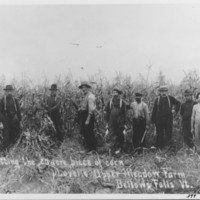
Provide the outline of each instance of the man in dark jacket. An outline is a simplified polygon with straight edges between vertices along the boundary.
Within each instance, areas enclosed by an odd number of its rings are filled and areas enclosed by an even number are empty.
[[[20,111],[19,104],[18,100],[14,97],[14,90],[12,86],[13,85],[7,85],[4,90],[5,91],[5,95],[3,97],[0,101],[0,121],[2,121],[3,125],[3,149],[4,151],[8,150],[9,146],[14,144],[18,138],[20,134],[20,127],[21,115]]]
[[[192,98],[192,91],[188,90],[187,89],[184,93],[185,97],[185,101],[181,106],[180,112],[182,119],[182,126],[184,142],[191,148],[194,148],[193,136],[191,130],[191,120],[192,110],[195,103]]]
[[[48,114],[50,117],[54,125],[56,130],[57,136],[58,141],[62,142],[64,138],[63,123],[62,124],[61,111],[61,98],[58,94],[57,84],[52,84],[50,89],[49,90],[51,91],[50,95],[47,100],[47,106]]]
[[[151,119],[152,123],[156,125],[156,131],[157,135],[156,146],[161,149],[167,144],[169,144],[171,141],[172,137],[173,117],[173,112],[176,111],[177,113],[180,107],[180,102],[173,97],[169,95],[168,94],[168,87],[166,86],[161,86],[159,89],[159,95],[156,99],[154,105]],[[164,140],[165,142],[166,140],[165,144],[164,145]]]
[[[120,152],[120,150],[122,150],[124,142],[124,136],[123,132],[125,127],[126,119],[126,106],[125,102],[121,99],[120,95],[122,94],[122,91],[118,88],[117,87],[113,89],[112,93],[112,97],[107,104],[104,111],[105,111],[105,117],[107,124],[107,128],[108,126],[111,131],[111,132],[115,138],[115,143],[112,150],[116,153]]]

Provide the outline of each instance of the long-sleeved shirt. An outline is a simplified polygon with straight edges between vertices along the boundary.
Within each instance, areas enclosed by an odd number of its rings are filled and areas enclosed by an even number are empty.
[[[104,110],[106,115],[105,114],[105,119],[107,123],[109,123],[110,126],[117,127],[125,125],[126,121],[126,105],[124,101],[122,99],[118,98],[119,99],[111,99],[107,104]]]
[[[147,104],[142,101],[140,103],[134,102],[131,104],[131,106],[133,113],[133,118],[138,119],[138,118],[142,118],[146,120],[146,124],[149,124],[150,123],[149,110]]]
[[[50,115],[55,113],[59,113],[60,111],[61,103],[61,99],[60,97],[56,95],[57,96],[51,95],[50,95],[47,100],[47,107],[49,111],[49,113]]]
[[[81,100],[80,109],[82,111],[88,111],[88,114],[94,114],[94,113],[96,109],[96,100],[94,94],[93,94],[89,91],[84,97],[82,101]]]
[[[172,107],[175,106],[175,109],[177,113],[180,107],[180,102],[173,97],[169,95],[165,97],[160,96],[156,99],[154,105],[151,119],[152,123],[156,123],[156,121],[161,119],[165,119],[169,117],[173,118],[172,117]]]
[[[200,105],[198,102],[197,104],[193,106],[191,120],[191,127],[192,131],[196,132],[195,133],[195,136],[196,140],[200,140]]]
[[[189,120],[190,122],[191,119],[193,106],[196,104],[193,100],[191,100],[184,102],[181,106],[180,112],[182,119],[182,120],[187,121]]]
[[[12,119],[16,114],[19,120],[20,122],[21,120],[21,114],[18,101],[17,99],[11,96],[4,96],[0,101],[0,119],[1,121],[5,119],[5,117],[11,118]]]

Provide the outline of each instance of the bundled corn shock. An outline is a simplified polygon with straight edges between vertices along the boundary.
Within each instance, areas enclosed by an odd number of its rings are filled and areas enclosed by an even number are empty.
[[[56,131],[54,125],[52,121],[48,115],[45,109],[42,108],[38,102],[34,101],[30,102],[31,101],[27,101],[26,106],[23,113],[22,120],[22,132],[15,146],[14,147],[15,152],[20,151],[27,155],[31,158],[38,158],[42,156],[49,157],[53,156],[54,154],[54,150],[57,146],[57,143],[55,135],[56,135]]]

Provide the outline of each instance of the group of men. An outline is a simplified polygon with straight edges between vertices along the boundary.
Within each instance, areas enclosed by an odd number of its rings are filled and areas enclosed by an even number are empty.
[[[149,129],[151,124],[155,124],[157,137],[155,146],[161,149],[167,145],[169,145],[172,139],[173,115],[175,113],[180,113],[182,118],[182,126],[185,143],[191,148],[194,148],[193,135],[191,124],[191,120],[194,102],[192,98],[193,94],[190,90],[186,90],[184,94],[185,96],[185,102],[181,104],[177,99],[170,95],[168,95],[168,86],[161,86],[159,89],[159,94],[154,103],[152,114],[150,114],[148,106],[143,100],[143,95],[139,92],[135,93],[135,101],[128,106],[122,98],[123,91],[117,87],[113,88],[111,97],[104,108],[104,112],[106,124],[106,128],[112,133],[114,144],[111,148],[113,152],[118,152],[123,151],[124,141],[124,133],[127,127],[126,124],[127,111],[132,110],[132,121],[133,133],[132,142],[135,149],[139,149],[141,147],[145,147],[145,137],[146,133]],[[4,89],[5,93],[0,102],[0,121],[3,125],[3,150],[8,150],[9,146],[15,143],[20,134],[20,127],[21,115],[19,103],[15,97],[12,85],[7,85]],[[83,97],[78,109],[79,117],[80,132],[84,139],[86,151],[97,151],[97,143],[94,131],[95,116],[96,108],[95,96],[91,91],[91,85],[85,81],[78,87],[82,91]],[[62,118],[60,110],[62,100],[58,93],[58,89],[56,84],[52,84],[50,89],[50,94],[46,100],[45,99],[44,107],[47,111],[55,127],[58,141],[62,142],[64,138],[64,134]]]
[[[3,96],[0,100],[0,122],[3,126],[2,142],[3,146],[3,151],[4,153],[8,151],[10,147],[11,146],[15,144],[17,139],[19,138],[22,129],[21,124],[22,117],[21,112],[21,111],[18,99],[15,97],[15,93],[14,89],[12,85],[6,85],[5,89],[4,87],[4,92],[5,92]],[[45,99],[42,106],[46,110],[54,125],[56,132],[56,137],[58,142],[60,143],[63,141],[64,137],[64,133],[63,126],[60,109],[61,105],[61,99],[57,93],[58,89],[56,84],[52,84],[50,89],[50,94],[47,99]]]
[[[153,108],[152,115],[150,115],[149,109],[147,104],[142,99],[143,95],[140,93],[135,93],[135,100],[130,106],[125,105],[125,103],[122,103],[123,101],[120,96],[123,92],[117,88],[113,88],[113,96],[111,100],[107,105],[104,112],[108,115],[107,122],[113,131],[114,135],[122,139],[116,140],[120,142],[119,143],[118,149],[116,152],[123,149],[123,144],[124,140],[123,131],[126,127],[126,121],[121,119],[121,123],[118,123],[117,119],[119,119],[118,116],[121,115],[125,118],[127,110],[131,108],[132,114],[132,123],[133,133],[132,142],[135,149],[138,149],[137,153],[141,152],[141,147],[146,147],[145,140],[146,133],[149,129],[151,124],[155,124],[157,132],[156,147],[162,149],[167,143],[168,145],[172,138],[173,115],[172,108],[176,107],[175,108],[177,113],[180,108],[180,102],[173,97],[167,94],[168,90],[167,86],[163,86],[159,88],[159,95],[156,99]],[[115,104],[111,102],[115,99]],[[117,112],[114,110],[118,110],[118,114],[116,115]],[[113,108],[110,106],[113,104]]]
[[[180,114],[182,121],[182,126],[184,142],[188,145],[189,148],[194,149],[195,145],[193,140],[195,133],[193,130],[196,122],[192,119],[193,107],[196,103],[193,99],[193,95],[192,91],[188,90],[184,91],[185,101],[182,103],[174,97],[168,94],[168,86],[161,86],[158,90],[159,94],[154,103],[153,110],[151,114],[150,114],[148,106],[142,99],[143,95],[139,92],[135,93],[135,101],[128,106],[122,98],[122,89],[115,87],[112,91],[112,96],[104,108],[105,120],[107,124],[106,127],[112,134],[113,140],[115,141],[112,148],[113,152],[119,152],[123,150],[124,140],[124,131],[127,127],[126,122],[127,111],[131,109],[132,113],[132,123],[133,133],[132,142],[135,149],[138,149],[138,153],[141,152],[141,147],[146,147],[145,140],[145,136],[152,123],[156,128],[156,142],[155,146],[160,149],[161,149],[168,145],[171,145],[172,139],[173,117],[175,115]],[[90,92],[91,85],[86,82],[84,82],[79,88],[83,90],[85,96],[84,99],[84,106],[80,107],[81,112],[85,112],[85,117],[82,117],[81,132],[85,139],[86,144],[86,148],[90,151],[91,150],[96,150],[96,143],[94,135],[94,121],[95,103],[95,99],[94,95]]]

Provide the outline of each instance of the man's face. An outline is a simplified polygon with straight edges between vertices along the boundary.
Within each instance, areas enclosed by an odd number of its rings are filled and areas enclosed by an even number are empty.
[[[86,94],[87,93],[89,88],[85,86],[81,86],[83,87],[81,89],[84,94]]]
[[[141,101],[141,97],[136,97],[135,100],[136,98],[136,102],[140,103]]]
[[[51,90],[51,95],[56,95],[57,94],[57,90]]]
[[[12,90],[6,90],[5,92],[6,96],[13,96],[14,95],[14,91]]]
[[[160,95],[163,97],[167,96],[168,92],[169,91],[160,91]]]
[[[113,92],[112,90],[112,96],[116,98],[119,97],[119,93],[118,92],[114,90]]]
[[[200,102],[200,93],[197,98],[197,101]]]
[[[190,95],[185,95],[186,102],[187,101],[188,101],[192,99],[192,96]]]

